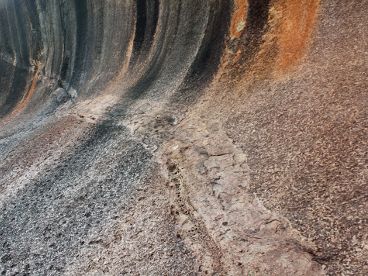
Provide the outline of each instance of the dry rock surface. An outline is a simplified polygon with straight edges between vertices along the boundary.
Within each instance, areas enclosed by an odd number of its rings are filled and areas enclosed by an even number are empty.
[[[187,0],[183,1],[155,0],[52,0],[2,0],[0,4],[0,275],[276,275],[368,275],[368,146],[368,24],[368,0],[316,0]]]

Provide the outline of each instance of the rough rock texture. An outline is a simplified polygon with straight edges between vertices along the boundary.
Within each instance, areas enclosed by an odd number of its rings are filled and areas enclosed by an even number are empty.
[[[368,275],[368,227],[367,174],[368,102],[367,98],[368,30],[368,1],[316,0],[188,0],[182,1],[160,0],[2,0],[0,7],[0,274],[5,275],[351,275]]]

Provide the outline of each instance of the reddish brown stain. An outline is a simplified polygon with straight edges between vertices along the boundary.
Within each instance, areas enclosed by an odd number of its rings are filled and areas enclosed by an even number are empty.
[[[39,78],[40,74],[41,68],[40,64],[36,64],[35,67],[35,72],[32,79],[31,84],[28,90],[25,94],[22,99],[16,106],[12,112],[10,116],[15,115],[22,111],[25,108],[32,98],[36,90],[37,86],[37,82]]]
[[[223,54],[221,64],[219,68],[217,79],[225,79],[227,83],[235,79],[239,80],[241,83],[253,81],[262,78],[272,78],[281,76],[288,72],[298,64],[307,52],[315,28],[320,0],[276,0],[271,2],[269,9],[267,21],[259,47],[252,50],[247,49],[247,42],[242,35],[249,26],[245,25],[248,9],[248,2],[245,0],[235,0],[228,37],[227,46]]]
[[[14,108],[11,113],[8,114],[3,117],[0,121],[0,127],[4,127],[7,124],[12,120],[14,116],[18,115],[28,104],[31,100],[37,88],[37,83],[39,79],[41,70],[42,68],[40,64],[36,64],[34,68],[35,68],[31,83],[27,91],[24,95],[20,101]]]
[[[274,11],[278,13],[278,20],[275,35],[277,38],[277,47],[278,49],[275,61],[275,68],[277,72],[284,73],[293,68],[301,59],[306,54],[316,23],[317,13],[320,0],[281,0],[276,2],[273,6]]]
[[[273,78],[282,76],[294,68],[306,54],[315,28],[319,4],[320,0],[277,0],[272,2],[269,11],[267,29],[263,37],[263,42],[256,55],[251,70],[251,79],[259,77],[261,75]]]
[[[231,19],[230,32],[230,36],[232,39],[235,38],[239,38],[246,27],[246,18],[248,7],[248,1],[246,0],[235,0],[234,6],[235,4],[233,15]]]

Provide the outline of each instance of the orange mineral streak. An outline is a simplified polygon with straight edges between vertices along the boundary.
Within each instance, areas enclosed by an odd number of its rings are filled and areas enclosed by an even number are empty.
[[[41,68],[40,64],[37,64],[36,63],[34,72],[35,72],[32,79],[31,84],[28,90],[25,94],[21,100],[16,106],[10,115],[11,116],[15,115],[22,111],[25,108],[32,98],[36,90],[37,86],[37,82],[38,82],[41,69]]]
[[[263,36],[263,41],[254,59],[254,62],[245,79],[254,78],[278,78],[283,76],[292,70],[300,63],[307,52],[312,38],[316,23],[320,0],[277,0],[272,2],[269,10],[267,26],[267,30]]]
[[[34,73],[29,88],[21,100],[15,107],[10,114],[8,114],[1,119],[0,122],[0,127],[4,127],[7,124],[12,120],[14,116],[18,115],[28,104],[31,100],[37,88],[37,83],[39,79],[40,74],[42,67],[40,66],[42,65],[37,63],[34,67]]]
[[[315,28],[318,11],[320,0],[280,0],[275,3],[274,8],[279,14],[278,17],[278,25],[276,29],[277,45],[278,50],[275,62],[275,71],[282,74],[285,73],[297,65],[300,60],[305,56]]]
[[[241,41],[237,47],[229,47],[230,42],[239,42],[242,35],[246,29],[246,24],[248,9],[248,0],[234,0],[234,4],[232,12],[231,20],[225,49],[221,58],[221,61],[216,75],[214,79],[215,83],[224,79],[225,77],[227,82],[231,81],[231,78],[229,74],[229,68],[236,68],[240,65],[238,62],[242,55],[242,48]]]
[[[231,39],[238,38],[239,38],[245,29],[246,27],[246,19],[248,7],[248,0],[235,0],[234,5],[234,10],[230,26],[230,35]]]
[[[246,30],[247,26],[240,22],[246,21],[248,5],[247,0],[236,0],[235,4],[229,32],[229,40],[225,51],[221,59],[221,64],[218,71],[217,80],[225,78],[227,82],[234,78],[240,78],[239,83],[241,84],[253,82],[259,79],[282,77],[298,65],[306,54],[313,36],[313,32],[315,28],[320,0],[277,0],[271,1],[269,8],[267,22],[262,38],[262,42],[256,52],[245,51],[245,41],[242,40],[242,35]],[[250,60],[249,64],[243,64],[239,61],[243,58],[246,60]],[[228,45],[233,42],[236,42],[236,47]],[[244,55],[253,55],[245,58]]]

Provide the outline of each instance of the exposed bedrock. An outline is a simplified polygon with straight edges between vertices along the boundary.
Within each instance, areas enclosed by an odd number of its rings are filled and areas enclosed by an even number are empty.
[[[368,1],[316,0],[123,0],[1,0],[0,9],[0,274],[5,275],[193,275],[368,275],[368,237],[367,160],[368,116],[367,112],[368,16]]]
[[[49,99],[50,93],[58,87],[64,88],[67,92],[74,88],[81,97],[90,96],[99,91],[108,81],[118,80],[122,83],[129,83],[137,88],[131,94],[137,97],[149,87],[155,85],[155,80],[159,78],[167,83],[195,75],[202,79],[214,72],[219,62],[230,14],[230,4],[225,1],[88,1],[3,1],[1,10],[2,20],[1,53],[3,90],[1,94],[2,115],[19,112],[27,106],[40,105]],[[202,68],[206,63],[206,70]]]

